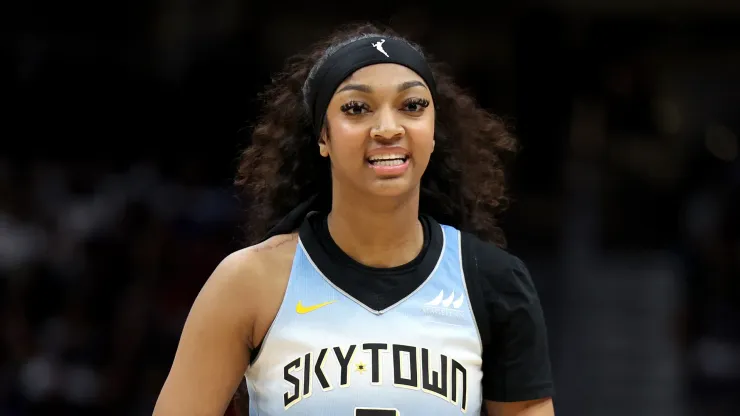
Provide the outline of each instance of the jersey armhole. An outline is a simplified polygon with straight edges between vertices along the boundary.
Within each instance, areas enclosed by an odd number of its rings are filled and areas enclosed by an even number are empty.
[[[249,367],[251,368],[256,362],[260,356],[266,342],[268,342],[270,335],[283,314],[283,307],[289,294],[290,287],[293,283],[294,270],[296,266],[296,259],[299,254],[305,252],[300,238],[298,238],[298,242],[296,244],[295,252],[293,256],[292,262],[284,293],[280,299],[280,304],[276,314],[259,344],[250,350]]]
[[[478,263],[479,254],[474,239],[470,234],[460,232],[460,252],[462,272],[464,277],[464,282],[467,289],[471,307],[480,338],[483,350],[490,346],[491,335],[490,324],[490,318],[487,308]]]

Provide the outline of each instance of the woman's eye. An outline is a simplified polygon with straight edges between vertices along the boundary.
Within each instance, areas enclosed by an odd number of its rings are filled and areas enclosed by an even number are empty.
[[[360,115],[365,113],[370,110],[366,104],[360,102],[356,102],[352,101],[341,106],[341,111],[346,114],[351,115]]]
[[[410,99],[404,102],[404,110],[411,112],[421,112],[430,105],[429,101],[425,99],[419,98],[413,98],[415,99]]]

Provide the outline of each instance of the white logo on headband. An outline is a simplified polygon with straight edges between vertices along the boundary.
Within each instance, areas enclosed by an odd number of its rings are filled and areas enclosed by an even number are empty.
[[[382,39],[375,43],[372,43],[372,46],[376,48],[376,49],[387,57],[389,57],[389,56],[383,48],[383,46],[382,46],[385,41],[385,39]]]

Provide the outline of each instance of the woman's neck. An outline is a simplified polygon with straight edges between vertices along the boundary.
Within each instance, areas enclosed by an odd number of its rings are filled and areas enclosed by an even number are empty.
[[[344,252],[359,263],[373,267],[395,267],[411,262],[422,250],[424,239],[423,228],[419,220],[419,191],[402,200],[390,201],[377,201],[371,204],[364,203],[356,204],[347,198],[333,198],[331,211],[328,217],[328,226],[331,237]]]

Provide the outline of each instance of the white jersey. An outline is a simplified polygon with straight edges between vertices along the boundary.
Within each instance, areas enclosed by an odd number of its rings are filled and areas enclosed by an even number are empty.
[[[423,283],[401,300],[380,311],[371,309],[337,286],[318,268],[301,239],[297,247],[284,299],[254,361],[246,373],[250,402],[250,415],[269,416],[283,415],[344,416],[479,415],[481,410],[482,350],[481,340],[470,304],[461,262],[460,232],[452,227],[441,226],[443,239],[441,252],[432,271]]]

